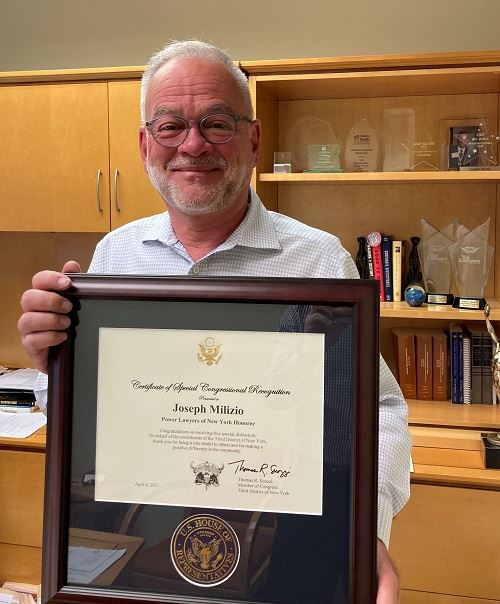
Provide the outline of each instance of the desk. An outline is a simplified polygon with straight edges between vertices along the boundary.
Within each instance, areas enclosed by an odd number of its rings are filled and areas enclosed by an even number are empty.
[[[84,529],[70,528],[69,533],[69,546],[81,546],[98,549],[126,549],[125,554],[92,582],[91,586],[110,586],[121,573],[140,547],[144,540],[139,537],[90,530]]]
[[[0,438],[0,500],[1,504],[0,523],[0,582],[8,580],[37,584],[41,583],[41,559],[45,449],[46,427],[44,427],[27,439]]]

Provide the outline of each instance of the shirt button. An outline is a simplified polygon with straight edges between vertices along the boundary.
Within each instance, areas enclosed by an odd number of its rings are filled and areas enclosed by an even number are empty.
[[[192,270],[192,273],[196,275],[198,275],[200,272],[200,267],[197,265],[195,265]]]

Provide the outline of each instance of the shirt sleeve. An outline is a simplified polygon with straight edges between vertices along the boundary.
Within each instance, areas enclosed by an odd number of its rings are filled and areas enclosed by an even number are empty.
[[[389,543],[392,519],[403,507],[410,497],[411,438],[408,426],[408,408],[397,381],[380,354],[379,398],[379,432],[378,487],[378,518],[377,535],[388,547]],[[336,278],[359,278],[356,267],[351,255],[347,253],[338,257],[335,266]]]

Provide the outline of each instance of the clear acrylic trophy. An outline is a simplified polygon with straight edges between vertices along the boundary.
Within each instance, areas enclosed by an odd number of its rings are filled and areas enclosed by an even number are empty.
[[[364,117],[355,123],[348,134],[345,145],[345,163],[346,171],[351,172],[373,172],[377,171],[379,164],[379,143],[377,134],[375,130]]]
[[[426,302],[430,304],[439,304],[443,305],[452,304],[453,300],[453,296],[450,292],[451,288],[451,280],[452,274],[449,250],[454,241],[453,223],[441,230],[438,229],[423,218],[421,219],[422,231],[422,246],[421,262],[423,275],[424,285],[426,292]]]
[[[384,110],[384,151],[383,172],[390,172],[406,171],[410,169],[410,154],[409,145],[415,138],[415,109],[409,108],[397,108]]]
[[[490,217],[482,224],[470,231],[463,225],[459,225],[456,231],[456,241],[449,246],[449,254],[456,284],[457,293],[453,306],[457,308],[479,310],[485,307],[484,291],[487,281],[494,253],[494,247],[488,244],[488,237]]]

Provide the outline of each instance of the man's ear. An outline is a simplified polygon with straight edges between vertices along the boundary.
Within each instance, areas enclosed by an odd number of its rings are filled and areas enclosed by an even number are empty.
[[[252,152],[254,156],[254,165],[256,165],[260,153],[261,145],[261,121],[257,119],[252,122],[250,126],[251,130],[250,137],[252,149]]]
[[[148,156],[147,139],[146,127],[140,127],[139,132],[139,142],[140,152],[143,164],[144,169],[147,173],[147,160]]]

